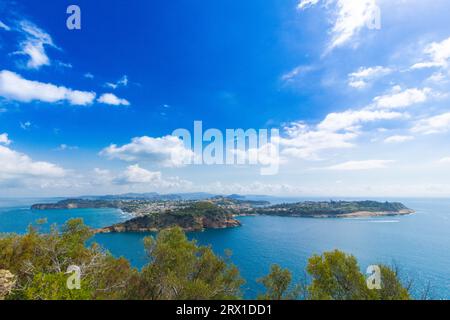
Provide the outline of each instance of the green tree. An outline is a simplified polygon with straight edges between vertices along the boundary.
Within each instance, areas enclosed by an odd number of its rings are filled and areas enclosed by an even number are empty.
[[[90,229],[79,219],[69,220],[60,230],[54,226],[48,234],[40,233],[36,227],[30,227],[26,235],[0,235],[0,270],[3,270],[0,279],[0,294],[2,298],[11,299],[55,300],[72,299],[206,299],[237,299],[242,297],[240,289],[244,282],[241,278],[237,269],[227,258],[222,258],[215,255],[210,247],[200,246],[194,241],[189,241],[183,231],[177,227],[161,231],[156,238],[151,237],[145,238],[144,245],[150,261],[140,272],[130,266],[129,261],[123,258],[116,258],[95,244],[87,246],[88,239],[93,235]],[[343,300],[369,299],[392,300],[410,299],[408,289],[403,286],[395,269],[380,264],[381,278],[381,290],[369,290],[364,276],[361,272],[355,257],[336,250],[309,258],[307,269],[312,281],[308,286],[292,286],[292,276],[289,270],[273,265],[268,275],[258,280],[267,290],[258,298],[272,300],[297,299],[300,292],[303,298]],[[70,265],[79,266],[81,271],[81,290],[68,290],[67,285],[68,276],[65,272]]]
[[[93,234],[89,228],[83,224],[82,219],[74,219],[68,221],[60,230],[54,225],[48,234],[41,234],[35,227],[30,227],[27,234],[22,236],[16,235],[7,235],[0,238],[0,269],[9,270],[17,278],[15,289],[11,294],[15,299],[88,299],[118,299],[123,296],[123,292],[128,280],[134,276],[136,270],[132,269],[127,260],[114,258],[95,244],[89,247],[86,246],[86,242]],[[70,265],[80,266],[82,272],[81,276],[82,290],[67,290],[66,283],[68,276],[65,272]]]
[[[374,299],[383,300],[407,300],[411,299],[410,295],[407,289],[404,287],[399,279],[398,273],[396,270],[384,265],[380,265],[381,277],[381,290],[374,290],[373,295],[375,296]]]
[[[297,285],[290,289],[291,286],[292,276],[291,272],[287,269],[283,269],[278,265],[272,265],[270,273],[266,276],[259,279],[258,278],[258,282],[263,284],[266,289],[266,293],[258,297],[258,299],[265,300],[294,300],[298,298],[301,291],[301,286]]]
[[[158,300],[185,299],[193,300],[200,299],[236,299],[240,297],[240,288],[243,283],[236,266],[230,265],[227,261],[216,256],[209,247],[198,246],[195,241],[189,241],[182,230],[177,227],[161,231],[156,238],[151,237],[145,238],[145,247],[150,259],[149,264],[144,267],[135,286],[130,288],[129,297],[133,298]]]
[[[367,287],[364,275],[360,271],[356,258],[352,255],[348,255],[340,251],[336,250],[332,252],[325,252],[322,256],[315,255],[310,258],[308,263],[307,270],[312,278],[312,282],[308,288],[309,299],[316,300],[362,300],[371,299],[371,292]]]
[[[407,289],[401,284],[397,272],[386,266],[380,264],[381,278],[381,289],[377,289],[369,290],[365,277],[361,272],[355,257],[344,253],[340,251],[336,250],[332,252],[325,252],[322,256],[315,255],[309,259],[307,270],[312,278],[312,281],[308,288],[308,298],[314,300],[400,300],[411,299]]]
[[[30,283],[22,290],[15,292],[11,298],[30,300],[89,300],[92,296],[92,289],[89,285],[88,281],[82,281],[80,289],[69,290],[67,287],[67,281],[68,275],[63,273],[37,273],[34,277],[31,283]]]

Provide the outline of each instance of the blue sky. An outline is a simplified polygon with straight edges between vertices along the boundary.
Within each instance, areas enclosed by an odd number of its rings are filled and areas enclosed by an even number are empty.
[[[129,192],[186,192],[201,191],[221,193],[268,194],[300,196],[447,196],[450,192],[450,110],[448,93],[450,76],[450,30],[447,23],[450,10],[449,1],[391,0],[323,0],[173,1],[75,1],[81,9],[82,30],[68,30],[66,9],[74,1],[14,1],[0,0],[0,196],[60,195],[64,196]],[[181,156],[190,152],[169,136],[177,127],[192,130],[195,120],[202,120],[204,128],[280,129],[280,173],[261,177],[258,166],[184,165],[168,160],[168,154],[175,152]],[[381,19],[378,26],[371,25],[378,12]]]

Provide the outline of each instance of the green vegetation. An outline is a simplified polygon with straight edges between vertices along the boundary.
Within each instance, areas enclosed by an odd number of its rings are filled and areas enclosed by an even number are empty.
[[[244,282],[235,266],[230,263],[229,256],[222,258],[215,255],[210,247],[199,246],[195,241],[189,241],[180,227],[171,228],[161,231],[156,238],[150,237],[145,238],[144,244],[149,260],[148,264],[140,271],[132,267],[126,259],[113,257],[97,245],[86,246],[87,241],[92,235],[91,230],[78,219],[68,221],[60,231],[54,226],[49,234],[39,233],[37,228],[30,227],[26,235],[4,235],[0,237],[0,298],[33,300],[98,299],[149,299],[153,300],[184,299],[242,299],[241,287]],[[306,268],[310,278],[309,284],[293,285],[290,271],[274,264],[268,275],[258,280],[267,290],[259,295],[259,299],[279,300],[288,299],[331,299],[336,300],[355,299],[388,300],[411,299],[408,291],[401,283],[396,272],[387,266],[381,266],[382,290],[369,290],[355,258],[340,251],[333,251],[311,257]],[[80,289],[68,290],[66,281],[70,275],[65,272],[70,265],[79,266],[81,270]],[[202,204],[199,210],[208,210],[208,206]]]
[[[122,232],[136,232],[157,231],[173,227],[179,227],[186,231],[200,231],[204,229],[210,228],[214,229],[240,226],[240,222],[234,218],[232,214],[226,210],[210,202],[196,202],[184,207],[178,207],[162,212],[156,212],[137,217],[119,224],[97,230],[99,233]]]
[[[259,296],[258,299],[265,300],[294,300],[298,298],[303,288],[299,285],[295,285],[292,289],[291,286],[292,276],[291,272],[287,269],[283,269],[277,265],[272,265],[270,273],[266,276],[258,280],[258,282],[262,283],[266,289],[266,293]]]
[[[396,273],[388,267],[381,265],[381,276],[382,290],[369,290],[364,276],[361,272],[355,257],[336,250],[332,252],[327,252],[320,256],[316,255],[310,258],[307,269],[312,278],[312,282],[308,289],[308,295],[310,299],[317,300],[406,300],[410,299],[409,294],[400,282]]]
[[[408,214],[413,212],[401,203],[395,202],[360,201],[326,201],[316,202],[306,201],[306,202],[283,204],[259,208],[256,210],[258,214],[288,216],[296,216],[315,217],[319,216],[328,217],[337,217],[357,213],[363,213],[396,214]]]
[[[54,226],[49,234],[40,234],[36,228],[30,227],[28,232],[25,236],[13,235],[6,235],[0,239],[0,269],[8,270],[16,277],[16,286],[8,298],[17,299],[113,299],[122,297],[122,290],[127,282],[138,272],[132,268],[127,260],[122,258],[117,259],[105,252],[96,244],[86,248],[86,242],[93,234],[79,219],[67,221],[60,233]],[[65,273],[70,264],[80,266],[83,276],[81,280],[81,290],[67,290],[66,281],[69,275]]]
[[[162,230],[156,239],[150,237],[145,239],[145,247],[151,262],[142,269],[135,284],[131,288],[128,298],[137,299],[167,300],[172,299],[182,300],[187,299],[237,299],[240,295],[240,288],[243,282],[239,275],[237,268],[218,257],[213,253],[210,247],[197,246],[194,241],[188,241],[185,235],[180,228]]]
[[[344,217],[384,216],[409,214],[413,212],[402,204],[393,202],[359,201],[337,201],[305,202],[275,205],[271,206],[266,201],[252,201],[218,196],[205,200],[169,200],[121,199],[117,197],[109,200],[101,199],[66,199],[56,203],[36,204],[31,207],[34,210],[71,209],[94,208],[116,208],[131,214],[135,217],[124,222],[97,230],[98,233],[125,232],[151,232],[173,227],[181,227],[185,232],[198,231],[206,229],[233,228],[242,225],[234,216],[245,215],[273,215],[297,217],[333,218]]]

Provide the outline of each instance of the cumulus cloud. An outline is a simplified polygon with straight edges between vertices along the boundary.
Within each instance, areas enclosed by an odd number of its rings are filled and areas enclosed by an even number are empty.
[[[119,184],[149,184],[160,183],[162,180],[162,175],[160,171],[155,172],[149,171],[140,167],[138,164],[128,166],[126,170],[120,176],[115,179],[115,182]]]
[[[31,69],[38,69],[43,66],[50,65],[50,60],[46,52],[45,47],[47,46],[56,48],[50,35],[41,29],[31,22],[25,20],[19,23],[19,28],[26,38],[20,44],[20,51],[16,52],[16,54],[26,55],[28,58],[27,67]]]
[[[390,120],[403,118],[405,116],[401,113],[397,112],[391,112],[376,110],[348,110],[343,112],[337,113],[330,113],[318,126],[319,129],[327,131],[337,131],[345,129],[350,130],[364,123],[377,121],[384,120]]]
[[[114,185],[136,190],[136,188],[143,191],[157,190],[159,193],[162,190],[178,190],[176,191],[185,190],[191,190],[192,186],[192,182],[175,177],[164,177],[160,171],[149,171],[136,164],[127,167],[122,172],[114,173],[109,170],[95,168],[90,177],[90,183],[94,186],[109,187]]]
[[[450,131],[450,113],[445,113],[438,115],[420,120],[413,126],[412,131],[416,133],[421,133],[426,135],[431,134],[442,133]]]
[[[11,139],[10,141],[7,133],[2,133],[4,134],[0,134],[0,144],[2,144],[7,145],[7,146],[11,144]]]
[[[355,146],[354,140],[361,135],[361,129],[364,124],[380,121],[389,121],[397,119],[402,119],[406,117],[403,113],[379,110],[360,109],[362,110],[348,110],[343,112],[331,113],[326,116],[325,119],[315,126],[310,126],[302,122],[295,122],[284,128],[284,132],[286,136],[280,139],[281,153],[286,156],[291,157],[309,160],[315,160],[320,159],[319,153],[327,150],[336,149],[351,148]]]
[[[52,103],[66,101],[72,105],[88,105],[93,103],[96,95],[94,92],[88,92],[70,89],[63,86],[57,86],[53,84],[29,80],[24,78],[18,74],[7,70],[0,71],[0,96],[5,98],[22,102],[27,102],[38,101]]]
[[[358,71],[348,74],[349,80],[348,84],[352,87],[357,89],[361,89],[365,88],[373,81],[377,79],[392,73],[393,70],[389,68],[380,66],[373,67],[369,67],[367,68],[361,67]]]
[[[67,172],[62,168],[52,163],[40,161],[34,161],[28,156],[22,153],[13,150],[5,146],[0,145],[0,181],[28,179],[39,178],[63,178]]]
[[[125,99],[118,98],[117,96],[111,93],[107,93],[100,96],[97,101],[101,103],[106,104],[117,106],[121,105],[128,106],[130,105],[129,101],[128,101]]]
[[[379,8],[376,0],[321,0],[301,0],[298,5],[298,9],[303,10],[316,5],[322,2],[324,8],[330,8],[332,5],[335,8],[332,13],[334,22],[331,32],[332,36],[331,42],[328,47],[328,51],[348,43],[352,41],[359,33],[363,29],[372,24],[373,24],[374,20],[379,18]]]
[[[425,88],[421,89],[415,88],[407,89],[402,91],[400,87],[397,86],[393,88],[393,92],[389,94],[381,96],[375,97],[374,100],[375,106],[379,108],[388,109],[406,108],[412,105],[426,102],[429,98],[433,96],[433,91],[429,88]]]
[[[144,136],[142,137],[137,137],[132,139],[131,143],[118,147],[117,145],[113,144],[101,151],[100,154],[111,159],[118,159],[131,162],[142,161],[152,163],[166,167],[181,167],[190,160],[193,156],[192,150],[185,148],[183,141],[177,137],[173,136],[166,136],[158,138]]]
[[[450,37],[440,42],[434,42],[430,44],[425,48],[424,53],[428,56],[427,60],[415,64],[410,68],[414,69],[418,69],[438,67],[444,68],[448,67],[450,56]]]
[[[322,151],[333,149],[350,148],[354,146],[354,145],[351,141],[359,135],[354,132],[346,132],[340,133],[329,131],[315,129],[301,122],[295,122],[284,128],[284,130],[288,136],[280,139],[281,153],[285,156],[308,160],[316,160],[320,158],[318,154]]]
[[[364,170],[383,169],[388,167],[388,165],[393,163],[396,161],[390,160],[367,160],[363,161],[350,161],[343,163],[324,168],[328,170],[347,171],[359,171]]]

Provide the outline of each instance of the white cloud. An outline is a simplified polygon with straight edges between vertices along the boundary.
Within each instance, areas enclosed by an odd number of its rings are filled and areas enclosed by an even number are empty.
[[[48,83],[44,83],[25,79],[19,75],[13,72],[6,70],[0,71],[0,96],[5,98],[22,102],[26,102],[39,101],[51,103],[66,101],[73,105],[88,105],[93,103],[96,95],[94,92],[87,92],[69,89],[62,86],[58,86]]]
[[[85,73],[84,76],[85,78],[92,79],[94,78],[94,75],[93,74],[88,72],[89,73]]]
[[[445,157],[443,158],[438,160],[437,163],[442,164],[450,164],[450,157]]]
[[[331,113],[326,116],[324,120],[314,127],[309,126],[301,122],[295,122],[283,129],[287,136],[280,139],[280,146],[282,147],[281,154],[290,157],[311,160],[315,160],[320,159],[319,153],[323,151],[334,149],[351,148],[355,146],[353,141],[361,135],[361,128],[364,124],[377,121],[401,119],[407,117],[403,113],[375,110],[361,109],[363,110],[349,110],[338,113]]]
[[[70,69],[73,68],[73,65],[70,63],[63,62],[61,61],[57,61],[57,65],[58,67]]]
[[[110,187],[114,185],[124,187],[128,190],[138,190],[146,192],[151,190],[159,192],[163,190],[170,191],[176,190],[178,192],[181,190],[192,191],[192,182],[175,177],[164,177],[160,171],[150,171],[141,167],[137,164],[128,166],[124,171],[118,173],[114,173],[108,170],[95,168],[89,178],[89,182],[92,186],[101,187]]]
[[[357,71],[349,74],[349,86],[358,89],[362,89],[367,87],[370,83],[372,81],[378,78],[380,78],[389,74],[392,73],[393,70],[389,68],[380,66],[370,67],[366,68],[362,67]]]
[[[297,67],[286,73],[281,76],[281,78],[282,82],[287,83],[289,83],[293,81],[297,78],[301,76],[306,74],[314,69],[314,67],[310,66],[297,66]]]
[[[396,136],[391,136],[385,139],[384,142],[387,143],[401,143],[409,141],[414,140],[414,137],[412,136],[408,136],[394,135]]]
[[[138,164],[128,166],[126,170],[116,179],[116,183],[121,184],[151,184],[160,183],[162,179],[162,175],[160,171],[155,172],[149,171],[140,167]]]
[[[1,21],[0,22],[0,29],[5,29],[3,30],[10,31],[11,29],[11,28]]]
[[[311,191],[311,188],[302,187],[295,185],[280,183],[265,183],[258,181],[254,181],[247,183],[229,183],[225,184],[221,182],[217,181],[218,182],[209,183],[198,187],[198,191],[220,194],[233,194],[252,195],[256,194],[273,195],[280,195],[286,197],[286,195],[296,195],[305,194]]]
[[[62,168],[52,163],[39,161],[33,161],[29,156],[15,151],[5,146],[0,146],[0,181],[33,178],[61,178],[66,175],[66,171]]]
[[[316,5],[321,0],[301,0],[301,1],[298,5],[298,9],[303,9]]]
[[[113,89],[117,89],[117,88],[122,86],[126,87],[127,86],[129,81],[128,82],[128,77],[129,76],[125,75],[123,77],[116,82],[113,83],[109,82],[105,83],[105,86]]]
[[[118,159],[131,162],[142,161],[153,163],[166,167],[180,167],[187,163],[193,156],[192,150],[185,148],[183,141],[177,137],[173,136],[167,136],[159,138],[154,138],[146,136],[138,137],[132,139],[131,143],[118,147],[117,145],[113,144],[102,150],[100,154],[111,159]]]
[[[442,84],[448,82],[448,80],[447,75],[442,72],[436,72],[431,75],[431,76],[426,79],[427,82],[430,82],[436,84]]]
[[[56,48],[50,35],[44,31],[39,28],[31,22],[25,20],[20,23],[20,27],[21,31],[25,36],[25,40],[20,44],[21,50],[15,53],[20,54],[27,55],[29,59],[27,63],[27,67],[31,69],[38,69],[43,66],[50,65],[50,60],[45,51],[45,46],[55,47]]]
[[[386,109],[406,108],[412,105],[426,102],[433,94],[433,92],[430,88],[426,88],[420,89],[414,88],[401,91],[400,87],[395,86],[392,93],[374,98],[374,102],[376,107]]]
[[[412,131],[416,133],[429,134],[442,133],[446,132],[450,130],[450,113],[445,113],[443,114],[424,119],[420,120],[416,123],[412,129]]]
[[[20,122],[20,127],[24,130],[28,130],[31,126],[32,125],[30,121],[25,121],[27,122],[22,123],[24,122]]]
[[[338,133],[329,131],[313,129],[301,122],[293,123],[284,129],[288,136],[287,138],[280,138],[281,153],[285,156],[309,160],[316,160],[320,158],[318,154],[322,151],[331,149],[350,148],[354,146],[350,141],[358,137],[357,133],[353,132]]]
[[[66,99],[73,105],[87,105],[92,104],[94,99],[95,99],[96,94],[93,92],[85,92],[77,90],[71,90],[69,88],[66,94]]]
[[[436,67],[440,67],[444,68],[448,67],[450,56],[450,37],[440,42],[434,42],[430,44],[425,48],[424,52],[429,58],[428,60],[415,64],[410,68],[415,69],[419,69]]]
[[[128,101],[125,99],[118,98],[117,96],[111,93],[105,93],[107,94],[102,94],[98,99],[97,101],[101,103],[106,104],[117,106],[121,105],[128,106],[130,105],[129,101]]]
[[[96,187],[100,187],[113,184],[113,182],[115,178],[113,174],[108,170],[105,169],[95,168],[92,173],[89,174],[89,183],[94,186]]]
[[[332,39],[327,49],[330,50],[348,43],[356,37],[362,29],[373,23],[374,19],[379,18],[379,8],[376,0],[322,0],[324,8],[328,8],[332,5],[335,5],[336,9],[333,13],[334,19],[332,31]],[[298,6],[299,9],[303,10],[318,4],[320,0],[301,0]]]
[[[332,166],[324,168],[328,170],[347,171],[359,171],[364,170],[383,169],[388,167],[388,165],[394,162],[396,162],[392,160],[367,160],[363,161],[351,161],[339,164]]]
[[[377,121],[384,120],[390,120],[403,118],[405,116],[401,113],[397,112],[390,112],[375,110],[362,110],[348,110],[344,112],[338,113],[330,113],[318,126],[319,129],[327,131],[333,131],[333,132],[345,129],[349,130],[364,123]]]
[[[61,144],[57,149],[59,151],[72,150],[76,150],[79,148],[76,146],[72,146],[65,144]]]
[[[7,145],[7,146],[11,144],[11,139],[10,141],[7,133],[2,133],[4,134],[0,134],[0,144],[2,144]]]

